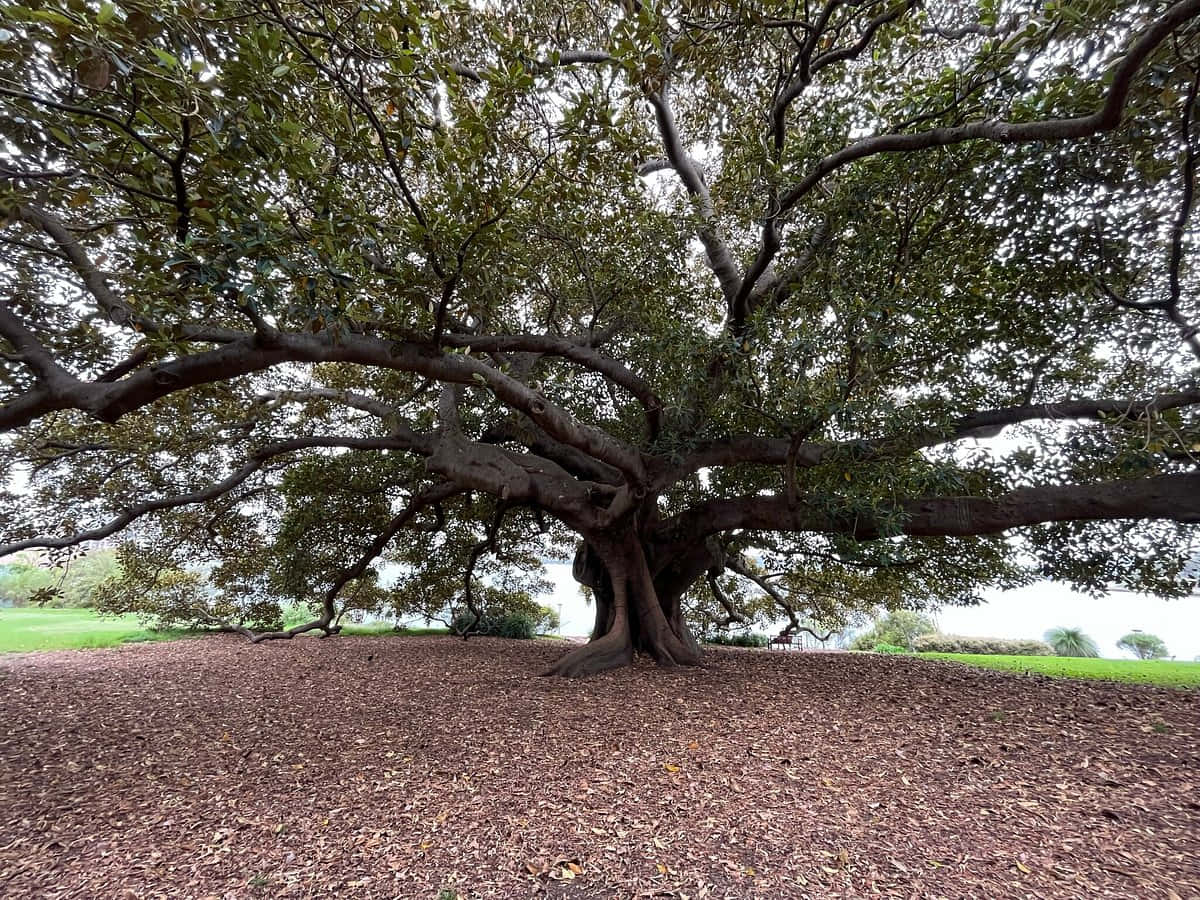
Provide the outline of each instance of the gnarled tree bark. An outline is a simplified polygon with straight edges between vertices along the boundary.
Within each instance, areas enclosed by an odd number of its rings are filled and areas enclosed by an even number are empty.
[[[588,536],[578,549],[572,571],[577,581],[592,590],[595,604],[595,623],[588,643],[572,651],[556,663],[546,674],[580,677],[628,664],[636,653],[648,653],[660,666],[699,665],[701,658],[701,648],[684,621],[680,602],[687,585],[680,586],[675,573],[657,578],[641,537],[633,529],[614,534]]]

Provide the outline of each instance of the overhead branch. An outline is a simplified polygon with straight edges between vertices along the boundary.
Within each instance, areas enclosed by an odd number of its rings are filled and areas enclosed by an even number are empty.
[[[596,427],[581,421],[531,387],[472,357],[453,353],[431,353],[428,343],[383,340],[365,335],[345,335],[281,333],[267,346],[253,334],[244,334],[238,342],[145,367],[113,384],[81,381],[36,387],[0,407],[0,432],[16,428],[52,411],[75,408],[86,412],[103,421],[114,422],[126,414],[170,394],[198,385],[220,382],[289,362],[343,362],[416,373],[444,383],[484,386],[503,403],[526,414],[550,436],[617,468],[638,485],[646,480],[645,465],[637,449]]]
[[[546,72],[559,67],[566,67],[583,64],[600,64],[615,61],[615,58],[605,51],[591,50],[561,50],[536,60],[522,60],[534,72]],[[449,68],[461,77],[480,84],[486,80],[486,70],[472,66],[460,61],[450,63]]]
[[[1116,129],[1120,124],[1135,76],[1155,50],[1180,26],[1200,14],[1200,0],[1180,0],[1146,28],[1130,45],[1123,59],[1112,71],[1109,87],[1100,106],[1087,115],[1020,122],[990,120],[908,133],[887,133],[858,140],[823,158],[808,174],[780,197],[764,220],[762,243],[736,296],[737,303],[744,303],[770,265],[780,246],[778,222],[832,173],[854,162],[876,155],[915,152],[973,141],[987,141],[1010,144],[1081,139]]]
[[[75,378],[55,361],[51,353],[10,309],[9,300],[0,300],[0,336],[8,341],[16,350],[16,354],[4,354],[7,359],[24,363],[32,372],[37,381],[51,390],[73,383]]]
[[[30,204],[19,204],[14,206],[0,207],[0,224],[5,219],[23,222],[42,231],[52,239],[108,320],[116,324],[135,328],[139,333],[168,334],[177,342],[229,343],[243,336],[235,330],[186,324],[167,326],[150,318],[139,315],[112,289],[105,274],[99,269],[88,255],[73,230],[53,214]]]
[[[592,503],[593,497],[611,496],[613,492],[603,490],[601,485],[577,479],[551,459],[534,454],[515,451],[485,443],[471,442],[455,431],[443,431],[427,463],[428,470],[466,490],[477,490],[498,498],[503,502],[528,504],[546,510],[574,529],[598,528],[607,510]]]
[[[876,517],[862,513],[840,515],[829,512],[826,498],[801,498],[791,505],[785,495],[755,495],[709,500],[659,525],[659,533],[678,542],[702,540],[705,536],[735,529],[842,534],[860,540],[871,540],[898,534],[921,536],[974,536],[1000,533],[1015,528],[1048,522],[1162,519],[1200,525],[1200,472],[1088,484],[1054,485],[1020,488],[994,498],[965,496],[920,497],[902,500]]]
[[[400,414],[396,407],[371,397],[351,391],[317,388],[309,388],[302,390],[287,390],[271,391],[261,395],[258,400],[265,403],[290,402],[306,402],[312,400],[320,400],[363,411],[385,420],[394,418]]]
[[[343,68],[329,65],[317,56],[293,21],[286,15],[276,0],[266,0],[277,22],[284,28],[291,42],[310,64],[329,81],[364,118],[375,136],[387,167],[391,174],[402,201],[422,228],[428,230],[429,226],[428,218],[411,188],[403,169],[403,165],[392,144],[391,136],[383,124],[361,85],[355,85],[347,76]],[[434,253],[428,251],[427,256],[431,268],[440,279],[446,279],[447,274]],[[330,36],[318,35],[319,38],[336,42]]]
[[[778,307],[792,294],[803,279],[815,267],[818,255],[830,242],[833,233],[830,217],[823,217],[814,225],[802,250],[793,264],[781,273],[775,273],[768,267],[740,306],[743,317],[733,323],[734,333],[739,334],[745,327],[746,321],[765,305],[769,304],[773,307]]]
[[[104,275],[93,263],[84,251],[78,240],[58,218],[27,203],[0,210],[0,216],[30,224],[49,235],[68,259],[88,291],[98,303],[110,321],[122,325],[133,323],[134,313],[110,288]]]
[[[656,469],[655,485],[666,486],[702,468],[743,464],[786,465],[794,457],[794,465],[810,468],[846,453],[859,461],[903,455],[922,448],[966,439],[992,436],[1007,426],[1033,421],[1086,420],[1109,423],[1142,421],[1167,411],[1200,405],[1200,387],[1184,391],[1145,398],[1117,399],[1072,399],[1054,403],[1018,406],[973,412],[951,421],[944,427],[930,427],[867,440],[853,440],[834,443],[804,441],[794,446],[789,439],[743,435],[701,444],[677,464]]]
[[[712,199],[709,190],[696,165],[684,148],[670,104],[669,79],[665,75],[657,92],[648,90],[646,96],[654,109],[656,120],[667,158],[694,202],[700,222],[696,233],[704,247],[709,266],[716,276],[727,302],[731,305],[741,283],[741,274],[731,252],[716,226]]]
[[[171,165],[172,157],[155,144],[144,137],[124,121],[103,111],[71,104],[60,103],[28,92],[0,86],[0,96],[26,101],[42,107],[71,115],[83,117],[103,122],[134,141],[145,150],[164,163]]]
[[[535,455],[542,457],[555,463],[575,478],[596,483],[598,492],[610,492],[623,481],[620,471],[590,456],[575,448],[555,440],[527,420],[520,421],[511,418],[488,428],[481,437],[482,443],[516,443],[526,448]]]
[[[963,25],[951,27],[943,27],[935,24],[922,29],[921,34],[934,36],[953,41],[971,37],[1000,37],[1014,33],[1021,23],[1020,19],[1014,16],[1009,19],[1004,23],[991,25],[979,23],[970,23]]]
[[[1193,121],[1200,84],[1200,69],[1196,69],[1186,97],[1180,125],[1181,136],[1185,145],[1185,153],[1181,168],[1182,189],[1178,212],[1172,225],[1168,266],[1169,286],[1168,303],[1166,309],[1168,317],[1180,330],[1182,338],[1196,357],[1200,361],[1200,327],[1189,321],[1180,309],[1182,272],[1184,255],[1184,240],[1195,202],[1196,174],[1197,161],[1200,157],[1193,134]]]
[[[860,32],[857,40],[846,46],[828,50],[814,57],[818,44],[827,31],[829,19],[839,4],[830,2],[822,12],[815,25],[810,28],[806,39],[800,50],[799,74],[786,85],[776,98],[771,111],[771,123],[772,139],[777,153],[783,149],[786,135],[786,118],[789,107],[808,87],[817,73],[822,69],[837,63],[855,59],[868,47],[880,28],[898,19],[918,6],[919,0],[908,1],[874,17],[867,21]]]
[[[780,216],[793,207],[830,173],[855,161],[879,154],[906,153],[978,140],[1007,144],[1080,139],[1113,130],[1119,126],[1135,76],[1151,55],[1177,28],[1200,14],[1200,0],[1180,0],[1146,28],[1130,45],[1123,59],[1112,71],[1111,80],[1101,105],[1091,113],[1081,116],[1043,119],[1027,122],[992,120],[905,134],[882,134],[856,141],[821,160],[810,173],[781,198],[779,209]]]
[[[651,438],[656,437],[662,426],[662,403],[650,384],[623,364],[596,351],[593,347],[575,340],[547,335],[495,335],[445,335],[442,340],[443,345],[459,348],[467,347],[486,353],[530,352],[560,357],[576,363],[603,376],[631,393],[644,407]]]
[[[717,574],[710,570],[707,576],[707,580],[711,591],[718,604],[727,612],[724,620],[717,622],[718,626],[723,628],[735,623],[744,625],[748,623],[747,617],[739,610],[734,602],[720,584]]]
[[[61,537],[37,537],[0,545],[0,557],[32,548],[58,549],[107,538],[144,516],[154,512],[209,502],[229,493],[261,469],[273,458],[306,449],[339,447],[356,450],[400,449],[425,454],[433,452],[428,438],[410,432],[404,435],[370,438],[329,436],[296,438],[267,445],[257,450],[235,471],[224,479],[205,488],[131,505],[103,525]]]

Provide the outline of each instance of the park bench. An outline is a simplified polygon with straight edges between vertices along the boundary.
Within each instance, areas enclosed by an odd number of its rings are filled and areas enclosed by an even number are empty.
[[[768,649],[778,646],[783,649],[796,646],[796,635],[788,633],[782,633],[771,638],[768,643]]]

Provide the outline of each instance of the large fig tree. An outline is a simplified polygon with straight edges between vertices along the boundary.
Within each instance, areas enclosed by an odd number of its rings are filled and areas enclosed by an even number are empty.
[[[1193,219],[1200,83],[1200,1],[820,0],[816,2],[424,2],[29,0],[0,3],[0,457],[8,472],[0,552],[68,548],[124,531],[127,588],[266,622],[288,596],[314,604],[314,621],[254,638],[334,631],[345,607],[479,605],[490,594],[528,592],[541,556],[574,552],[576,578],[595,595],[593,640],[565,656],[554,671],[576,676],[627,663],[640,650],[669,666],[701,659],[683,609],[698,602],[737,622],[739,599],[767,598],[799,626],[880,596],[891,604],[968,601],[980,587],[1037,571],[1093,587],[1115,582],[1170,593],[1200,514],[1200,337]],[[396,583],[378,580],[382,560],[398,564]]]

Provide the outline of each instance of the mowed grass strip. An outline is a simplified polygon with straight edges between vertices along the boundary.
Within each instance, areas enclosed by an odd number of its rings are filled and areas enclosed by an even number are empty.
[[[89,609],[0,608],[0,652],[24,652],[44,650],[77,649],[110,647],[125,643],[169,640],[195,634],[182,629],[153,630],[145,627],[136,615],[103,616]]]
[[[387,622],[377,622],[360,624],[351,623],[343,624],[340,636],[361,636],[380,637],[393,636],[416,637],[445,636],[451,634],[448,628],[396,626]]]
[[[975,654],[920,653],[919,658],[954,662],[985,668],[1058,677],[1103,680],[1130,683],[1141,683],[1174,688],[1200,688],[1200,662],[1191,662],[1164,660],[1121,660],[1094,658],[1048,657]]]

